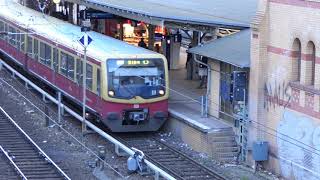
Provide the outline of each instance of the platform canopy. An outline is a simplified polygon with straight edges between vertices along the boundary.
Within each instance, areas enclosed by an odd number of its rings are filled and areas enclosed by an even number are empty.
[[[250,68],[250,47],[251,33],[251,29],[246,29],[238,32],[234,34],[221,38],[210,41],[202,45],[197,46],[188,50],[188,52],[199,55],[208,57],[212,59],[218,60],[242,68]]]
[[[156,25],[176,26],[182,29],[187,29],[204,26],[201,28],[212,27],[239,29],[248,28],[252,19],[256,12],[258,0],[66,0],[68,1],[83,5],[95,9],[111,13],[123,17],[145,22]]]

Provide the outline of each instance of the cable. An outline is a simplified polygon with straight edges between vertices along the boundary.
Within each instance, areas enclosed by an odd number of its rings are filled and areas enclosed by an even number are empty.
[[[62,125],[61,125],[54,120],[44,112],[27,98],[22,94],[15,88],[2,78],[0,78],[0,80],[12,89],[21,96],[29,103],[40,112],[46,116],[48,118],[56,125],[67,134],[71,137],[83,147],[87,150],[91,152],[97,158],[106,164],[106,165],[120,176],[123,178],[128,178],[123,175],[104,160],[100,158],[97,154],[83,143],[74,136],[67,130],[62,127]],[[46,105],[45,106],[49,109],[51,108]],[[37,97],[31,93],[34,97]],[[29,89],[28,92],[30,92]],[[18,84],[20,84],[19,82]]]

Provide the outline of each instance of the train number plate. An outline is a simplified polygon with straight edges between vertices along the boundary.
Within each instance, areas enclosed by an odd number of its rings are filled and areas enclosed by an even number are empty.
[[[140,107],[139,104],[135,104],[134,103],[133,108],[139,108]]]

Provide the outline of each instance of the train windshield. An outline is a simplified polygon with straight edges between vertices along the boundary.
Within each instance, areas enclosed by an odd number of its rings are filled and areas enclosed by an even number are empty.
[[[165,95],[165,73],[164,64],[162,59],[145,59],[125,60],[121,59],[119,60],[107,60],[108,66],[108,92],[109,96],[117,98],[126,99],[130,99],[139,96],[145,99],[148,99]]]

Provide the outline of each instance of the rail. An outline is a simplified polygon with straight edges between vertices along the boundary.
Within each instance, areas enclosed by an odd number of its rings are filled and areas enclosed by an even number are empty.
[[[49,162],[53,164],[53,165],[67,180],[71,180],[72,179],[68,177],[54,162],[48,155],[47,157],[47,154],[43,151],[42,150],[26,133],[19,127],[21,126],[18,126],[14,120],[4,111],[2,107],[0,107],[0,109],[14,125],[32,144],[33,145],[37,148],[37,149]]]
[[[6,151],[5,151],[1,145],[0,144],[0,148],[3,153],[11,163],[18,172],[23,179],[23,180],[27,180],[26,176],[24,174],[16,164],[10,157]]]
[[[82,122],[83,122],[83,118],[78,114],[63,104],[43,90],[29,80],[14,69],[9,65],[4,62],[4,61],[0,59],[0,71],[2,66],[4,66],[10,71],[17,76],[27,84],[47,98],[49,100],[56,104],[58,107],[62,108],[67,112],[78,120]],[[115,145],[119,147],[124,151],[131,156],[135,153],[135,152],[114,138],[97,127],[88,121],[84,121],[87,126],[100,135]],[[146,159],[145,162],[149,168],[153,170],[155,173],[155,179],[158,179],[160,174],[163,178],[170,180],[175,180],[175,178]]]

